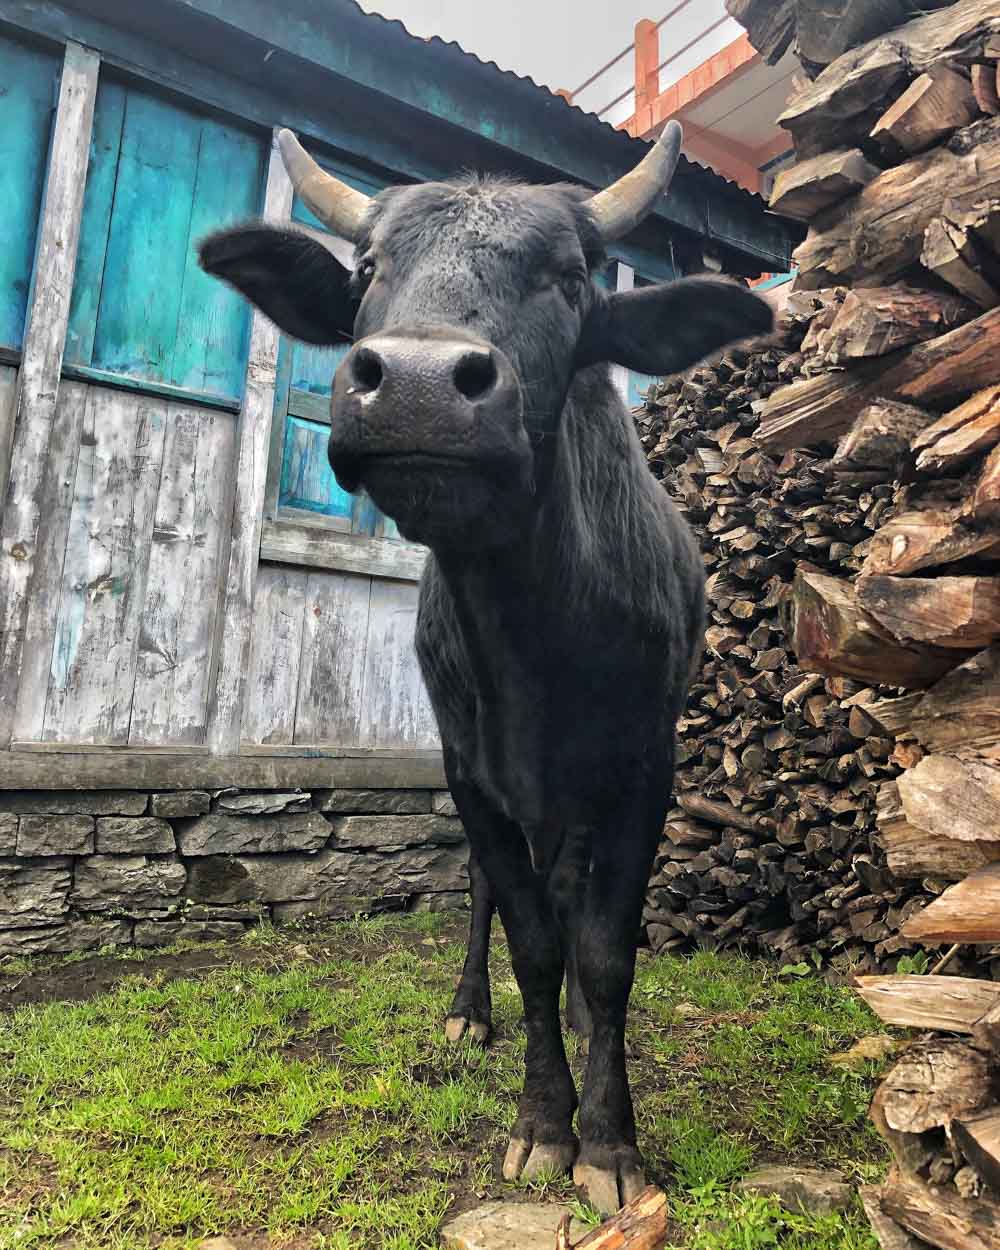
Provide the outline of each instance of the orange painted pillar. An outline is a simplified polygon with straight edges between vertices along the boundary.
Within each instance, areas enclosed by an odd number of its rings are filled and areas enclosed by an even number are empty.
[[[635,27],[635,108],[637,119],[642,110],[650,107],[659,93],[659,31],[656,23],[649,19],[641,19]]]

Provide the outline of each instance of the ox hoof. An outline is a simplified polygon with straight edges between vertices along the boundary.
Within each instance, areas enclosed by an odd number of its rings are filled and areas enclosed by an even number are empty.
[[[505,1156],[502,1172],[505,1181],[533,1181],[563,1174],[571,1169],[577,1154],[576,1140],[562,1143],[540,1143],[532,1147],[525,1138],[512,1137]]]
[[[627,1160],[618,1165],[605,1168],[578,1162],[573,1171],[573,1181],[588,1203],[605,1216],[612,1216],[622,1207],[639,1195],[647,1185],[642,1168],[633,1162]]]
[[[456,1043],[466,1037],[483,1047],[488,1044],[491,1032],[491,1023],[458,1015],[452,1015],[446,1018],[445,1031],[446,1039],[451,1043]]]
[[[531,1152],[530,1143],[524,1139],[512,1137],[509,1143],[505,1156],[502,1168],[502,1174],[505,1181],[516,1181],[520,1176]]]

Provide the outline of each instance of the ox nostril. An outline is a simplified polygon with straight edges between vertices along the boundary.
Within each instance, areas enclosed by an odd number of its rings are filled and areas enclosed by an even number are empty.
[[[476,400],[481,398],[494,388],[498,379],[496,366],[492,353],[477,352],[465,354],[454,370],[454,383],[459,392],[468,400]]]
[[[351,376],[354,383],[359,389],[369,392],[375,392],[382,383],[384,374],[381,360],[375,352],[367,348],[363,348],[355,352],[351,362]]]

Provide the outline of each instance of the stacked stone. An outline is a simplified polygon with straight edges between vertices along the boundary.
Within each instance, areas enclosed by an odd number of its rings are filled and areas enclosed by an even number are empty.
[[[182,939],[206,940],[236,938],[264,918],[279,922],[351,916],[390,909],[448,909],[465,905],[467,848],[450,794],[425,790],[327,790],[312,792],[8,792],[0,795],[0,956],[93,950],[112,945],[156,946]]]

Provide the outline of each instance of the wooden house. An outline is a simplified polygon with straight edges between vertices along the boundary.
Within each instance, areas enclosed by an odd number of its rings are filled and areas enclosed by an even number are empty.
[[[271,140],[275,126],[291,126],[329,169],[365,191],[475,169],[603,187],[639,161],[646,147],[544,89],[438,40],[425,41],[345,0],[7,0],[0,15],[0,482],[4,488],[0,556],[0,792],[145,791],[315,788],[432,788],[442,784],[437,735],[411,646],[423,550],[407,543],[369,502],[340,492],[325,462],[328,398],[338,353],[295,344],[197,267],[194,244],[211,229],[257,213],[317,224],[294,195]],[[712,267],[747,276],[787,269],[793,237],[759,200],[703,168],[683,162],[668,200],[618,251],[605,279],[618,287]],[[635,400],[646,379],[621,375],[621,385]]]

